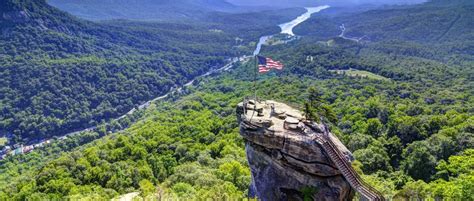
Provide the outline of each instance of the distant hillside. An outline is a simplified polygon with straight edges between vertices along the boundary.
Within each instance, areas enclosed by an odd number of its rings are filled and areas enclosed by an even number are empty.
[[[306,6],[304,7],[326,4],[333,6],[350,6],[366,4],[379,5],[403,4],[413,4],[425,2],[427,0],[228,0],[228,2],[238,5],[255,6],[263,6],[286,7],[299,7]]]
[[[242,9],[223,0],[134,0],[132,1],[126,0],[49,0],[47,2],[54,6],[79,17],[91,20],[129,19],[140,20],[163,20],[190,19],[202,17],[209,12],[237,12]]]
[[[474,52],[474,19],[474,3],[462,0],[453,1],[441,0],[436,0],[425,4],[409,6],[395,6],[358,13],[350,13],[335,15],[329,10],[316,15],[311,19],[303,23],[294,30],[297,34],[317,37],[321,39],[326,39],[335,37],[341,34],[340,27],[343,23],[346,29],[344,36],[351,38],[362,38],[362,41],[374,42],[399,40],[400,41],[408,41],[427,44],[432,46],[441,45],[450,50],[467,55],[472,55]]]
[[[0,112],[0,136],[11,132],[19,138],[40,138],[62,134],[76,129],[85,128],[102,120],[123,114],[139,103],[161,94],[179,83],[183,83],[217,65],[222,65],[225,57],[234,55],[231,46],[235,44],[234,37],[230,34],[203,31],[211,28],[195,26],[174,24],[152,24],[134,25],[134,29],[128,28],[129,24],[123,23],[119,26],[96,24],[79,20],[46,4],[44,0],[1,0],[0,13],[1,18],[0,53],[0,98],[2,105]]]
[[[427,2],[429,3],[427,4],[441,6],[443,5],[445,6],[454,5],[474,5],[474,1],[468,0],[431,0]]]

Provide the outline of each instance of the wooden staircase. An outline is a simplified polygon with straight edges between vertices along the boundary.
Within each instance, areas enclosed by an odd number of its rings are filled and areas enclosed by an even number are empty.
[[[350,163],[345,157],[344,155],[338,148],[334,143],[329,136],[329,132],[326,127],[323,134],[316,134],[316,140],[322,147],[329,157],[340,171],[349,184],[366,199],[372,201],[384,201],[385,199],[382,194],[372,187],[363,181],[361,177],[358,174],[353,168]]]

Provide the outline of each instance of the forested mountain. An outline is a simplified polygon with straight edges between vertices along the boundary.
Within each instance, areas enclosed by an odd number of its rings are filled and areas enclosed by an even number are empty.
[[[426,0],[316,0],[318,1],[312,0],[257,0],[259,1],[253,0],[226,0],[229,2],[237,5],[256,6],[263,6],[286,7],[312,7],[319,5],[342,6],[370,5],[377,5],[410,4],[414,4],[426,2]]]
[[[393,46],[392,51],[403,51],[414,54],[426,54],[424,47],[431,47],[441,50],[434,55],[446,60],[453,52],[465,57],[472,57],[474,50],[473,46],[474,36],[474,4],[470,1],[459,0],[453,1],[448,1],[440,0],[426,3],[421,5],[407,6],[395,6],[385,9],[373,10],[356,14],[348,13],[350,14],[335,15],[329,10],[318,14],[295,29],[295,33],[302,35],[310,35],[319,39],[327,39],[341,34],[341,24],[345,27],[344,37],[360,39],[362,42],[366,41],[383,43],[387,46]],[[404,45],[411,48],[399,47],[393,44],[402,42],[409,43]],[[420,46],[420,42],[424,45]]]
[[[237,22],[231,27],[221,22],[187,24],[166,22],[160,23],[135,23],[124,21],[118,21],[99,24],[84,21],[51,7],[43,0],[38,1],[28,0],[7,0],[0,2],[1,29],[0,44],[0,96],[1,103],[0,118],[0,136],[11,134],[17,137],[12,142],[27,138],[41,138],[53,136],[88,127],[105,120],[122,115],[140,103],[162,94],[178,84],[182,84],[214,67],[223,65],[226,58],[252,52],[248,47],[261,35],[278,30],[276,24],[284,21],[302,11],[290,10],[286,12],[269,12],[264,14],[256,13],[255,27],[251,27],[248,22]],[[221,14],[221,20],[239,18],[239,16]]]
[[[242,12],[244,8],[240,8],[223,0],[132,0],[75,0],[48,0],[48,3],[52,5],[79,17],[91,20],[127,19],[144,20],[178,20],[199,18],[210,12]]]

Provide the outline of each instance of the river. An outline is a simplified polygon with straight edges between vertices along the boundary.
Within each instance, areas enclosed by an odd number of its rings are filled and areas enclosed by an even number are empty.
[[[215,68],[211,69],[207,72],[201,75],[196,77],[182,86],[172,89],[165,94],[148,101],[132,109],[125,114],[113,120],[119,120],[124,118],[128,115],[135,113],[136,111],[145,109],[149,107],[153,102],[167,98],[172,93],[181,91],[183,87],[192,85],[197,78],[205,77],[217,72],[226,71],[232,68],[235,63],[250,60],[251,56],[246,55],[229,59],[227,64],[219,68]],[[325,6],[312,7],[304,8],[308,11],[295,19],[289,22],[285,23],[279,25],[281,29],[280,34],[287,34],[291,36],[295,35],[293,32],[293,28],[310,18],[312,14],[319,12],[322,10],[329,8],[326,4]],[[257,44],[256,48],[253,53],[253,57],[259,54],[263,45],[266,41],[275,35],[269,35],[267,36],[262,36]],[[57,137],[61,140],[69,136],[77,135],[79,133],[91,131],[97,128],[96,125],[88,128],[68,133]],[[29,144],[24,146],[26,146],[34,148],[39,145],[42,146],[43,143],[39,143],[35,144]],[[6,153],[0,157],[0,160],[7,155]]]
[[[294,27],[309,19],[310,18],[312,14],[319,12],[330,7],[331,6],[325,5],[324,6],[312,7],[308,7],[304,8],[308,11],[289,22],[281,24],[278,26],[282,29],[281,30],[280,34],[286,34],[290,36],[296,36],[293,32]],[[263,44],[264,44],[275,35],[266,35],[268,36],[263,36],[260,38],[255,50],[253,54],[255,56],[259,54],[261,50]]]
[[[295,27],[301,23],[307,20],[311,17],[312,14],[319,12],[330,7],[331,6],[326,5],[322,6],[314,7],[310,7],[304,8],[308,11],[292,21],[282,24],[279,25],[282,30],[281,33],[283,34],[287,34],[291,36],[294,36],[293,29]]]

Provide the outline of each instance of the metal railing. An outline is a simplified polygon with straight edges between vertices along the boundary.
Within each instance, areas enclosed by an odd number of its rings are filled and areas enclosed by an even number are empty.
[[[324,150],[329,156],[336,166],[341,172],[351,186],[365,198],[372,201],[384,201],[385,199],[381,193],[371,186],[365,182],[363,180],[359,175],[353,168],[350,163],[346,160],[343,154],[331,139],[329,136],[329,132],[325,125],[324,135],[316,135],[316,141],[321,144]]]

